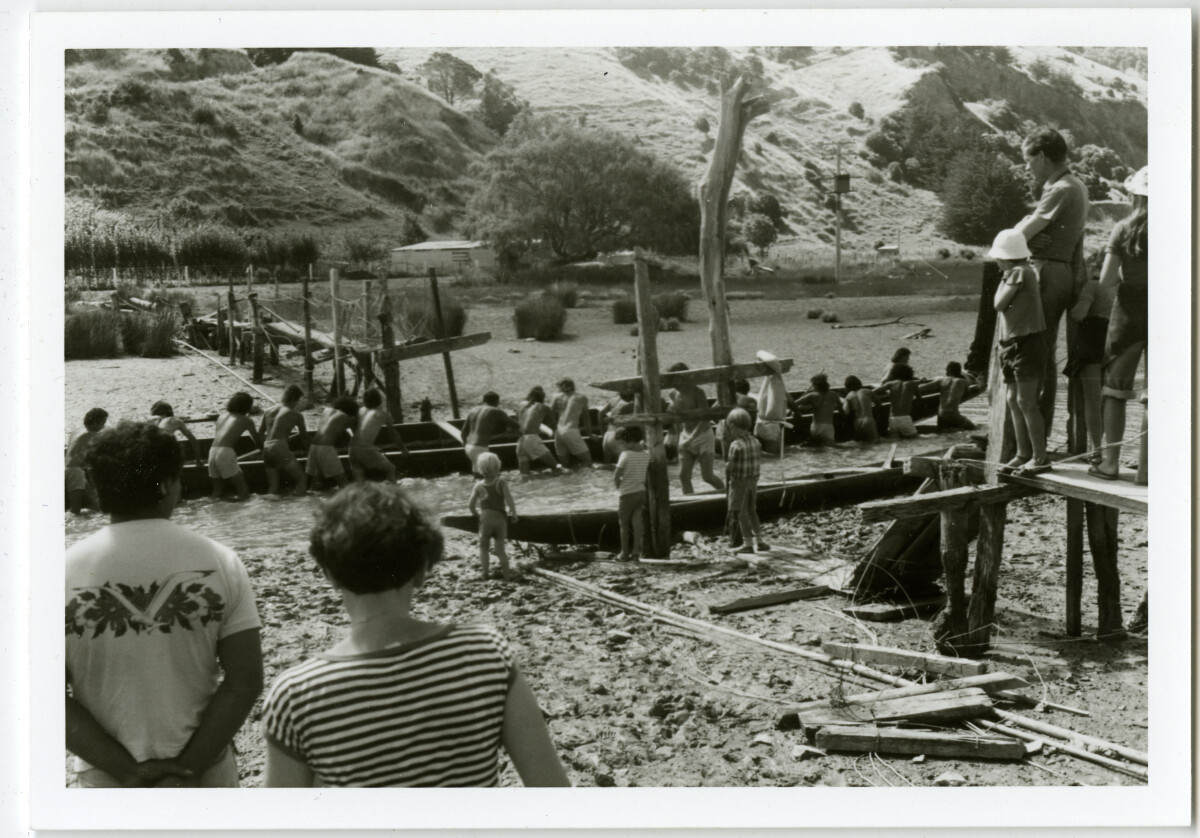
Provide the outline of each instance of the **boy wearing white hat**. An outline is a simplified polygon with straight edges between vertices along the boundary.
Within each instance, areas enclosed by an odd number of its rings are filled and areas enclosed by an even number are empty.
[[[994,298],[994,307],[1001,316],[1001,360],[1003,379],[1006,383],[1006,397],[1013,423],[1017,453],[1005,466],[1031,473],[1046,471],[1051,467],[1046,450],[1046,436],[1038,401],[1046,363],[1045,324],[1040,292],[1039,273],[1030,262],[1031,253],[1021,232],[1010,229],[998,233],[988,255],[997,260],[1004,274]]]

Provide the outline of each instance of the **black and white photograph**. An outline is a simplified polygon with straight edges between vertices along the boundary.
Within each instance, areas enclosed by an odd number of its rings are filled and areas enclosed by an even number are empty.
[[[1189,9],[889,10],[65,14],[30,18],[30,523],[30,815],[34,827],[57,829],[1082,825],[1178,825],[1190,819],[1191,657],[1192,33]],[[494,788],[452,796],[403,789]],[[194,803],[203,823],[177,820]]]

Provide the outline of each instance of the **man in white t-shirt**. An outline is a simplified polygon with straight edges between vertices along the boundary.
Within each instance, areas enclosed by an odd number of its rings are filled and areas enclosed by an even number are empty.
[[[66,553],[66,745],[77,758],[79,787],[164,786],[237,787],[238,773],[230,745],[263,687],[258,614],[246,569],[232,549],[167,521],[179,499],[182,457],[173,437],[152,424],[126,422],[95,437],[85,463],[112,524],[71,547]]]

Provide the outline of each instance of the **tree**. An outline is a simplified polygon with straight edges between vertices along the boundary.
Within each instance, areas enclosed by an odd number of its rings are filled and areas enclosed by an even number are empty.
[[[482,123],[497,134],[504,136],[516,115],[528,107],[528,103],[518,99],[513,88],[496,77],[493,73],[489,72],[483,78],[483,89],[480,96],[480,102],[475,114]]]
[[[378,54],[374,48],[251,48],[246,50],[248,56],[256,68],[285,63],[296,52],[320,52],[333,55],[347,61],[369,67],[382,69]]]
[[[771,244],[775,242],[778,234],[775,225],[770,218],[762,214],[751,213],[744,220],[742,226],[743,233],[747,241],[758,249],[761,255],[765,257]]]
[[[1024,216],[1029,195],[1020,170],[998,155],[981,151],[967,151],[955,156],[951,162],[946,179],[943,200],[943,211],[940,227],[945,234],[962,244],[989,245],[998,231],[1011,227]]]
[[[541,239],[561,260],[586,258],[602,250],[635,245],[682,253],[697,247],[698,210],[686,181],[678,170],[638,148],[628,138],[611,131],[579,127],[571,122],[521,115],[500,143],[472,172],[480,185],[469,206],[469,225],[474,235],[487,238],[502,249],[519,242]]]
[[[449,53],[443,52],[434,52],[427,60],[418,67],[418,71],[426,78],[427,87],[452,105],[456,99],[473,94],[475,85],[483,76],[477,69],[467,62]]]
[[[860,120],[864,118],[865,114],[865,110],[862,104],[856,101],[851,103],[848,110],[850,115]]]
[[[768,191],[751,198],[745,208],[751,213],[767,217],[777,230],[783,230],[785,226],[784,217],[786,213],[776,196]]]

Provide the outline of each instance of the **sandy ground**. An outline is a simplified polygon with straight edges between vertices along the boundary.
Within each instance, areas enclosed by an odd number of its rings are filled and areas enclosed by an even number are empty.
[[[700,640],[569,591],[527,572],[519,582],[481,581],[470,536],[450,533],[446,559],[419,595],[418,614],[441,621],[481,621],[497,625],[513,641],[540,700],[563,761],[576,785],[629,786],[931,785],[945,771],[957,772],[971,785],[1095,785],[1137,783],[1130,777],[1047,750],[1020,763],[839,756],[801,757],[801,733],[776,729],[782,708],[797,701],[861,689],[790,659]],[[1036,498],[1011,503],[997,609],[998,641],[1037,662],[1005,666],[1034,684],[1031,695],[1081,709],[1091,716],[1022,708],[1027,715],[1135,748],[1146,748],[1148,688],[1145,639],[1107,645],[1091,640],[1095,621],[1094,578],[1086,571],[1083,639],[1063,635],[1065,515],[1062,499]],[[746,567],[707,536],[697,546],[677,545],[674,556],[695,562],[687,568],[658,568],[599,561],[544,566],[654,605],[772,640],[810,647],[837,638],[933,651],[932,624],[918,619],[891,624],[857,623],[841,614],[847,598],[839,595],[724,616],[708,613],[707,605],[802,585],[807,574],[771,563]],[[840,331],[802,318],[808,303],[733,302],[735,356],[748,359],[759,346],[798,360],[788,383],[798,385],[814,372],[881,376],[892,350],[919,324],[933,327],[934,339],[910,342],[918,374],[939,372],[947,360],[963,358],[973,330],[974,314],[942,311],[944,300],[896,298],[839,303],[846,323],[904,318],[906,324]],[[455,355],[460,394],[467,404],[492,387],[511,405],[533,382],[548,385],[564,373],[584,382],[632,372],[635,339],[609,321],[606,306],[573,310],[568,329],[574,338],[554,345],[515,341],[507,308],[473,308],[467,330],[492,329],[491,344]],[[259,600],[268,679],[335,641],[347,623],[335,593],[312,571],[311,559],[295,546],[242,551]],[[240,385],[205,361],[183,358],[172,361],[132,359],[68,363],[64,386],[68,428],[92,405],[104,405],[115,418],[143,416],[157,397],[173,401],[178,415],[210,414]],[[862,524],[856,508],[801,515],[766,526],[767,539],[833,564],[854,565],[883,526]],[[1128,622],[1145,589],[1148,539],[1145,519],[1123,514],[1121,528],[1122,607]],[[244,786],[260,785],[264,758],[258,706],[236,739]],[[681,333],[661,336],[663,358],[702,364],[708,356],[707,329],[693,322]],[[440,359],[428,359],[404,367],[405,402],[444,394]],[[294,363],[262,388],[274,395],[299,374]],[[529,552],[518,563],[528,570],[538,558]],[[519,783],[509,766],[503,782]]]

